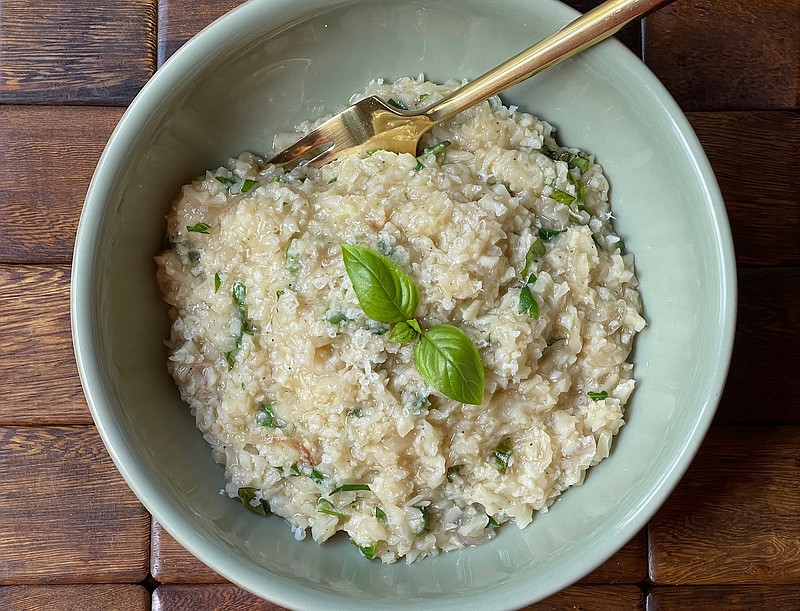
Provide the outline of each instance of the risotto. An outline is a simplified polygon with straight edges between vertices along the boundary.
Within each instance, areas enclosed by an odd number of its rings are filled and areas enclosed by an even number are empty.
[[[157,257],[159,283],[172,317],[168,367],[215,457],[225,468],[227,494],[257,513],[284,517],[299,541],[309,535],[320,543],[343,530],[367,558],[410,561],[489,541],[501,528],[524,527],[570,486],[581,484],[588,468],[607,457],[634,385],[629,357],[634,335],[644,327],[632,258],[612,226],[606,178],[592,156],[557,144],[553,127],[494,98],[434,128],[426,137],[427,152],[419,157],[380,150],[341,158],[319,169],[301,167],[287,173],[248,153],[184,186],[167,217],[169,249]],[[479,406],[450,398],[426,381],[415,364],[415,342],[396,342],[391,325],[366,317],[344,265],[342,245],[358,245],[385,256],[414,281],[420,295],[413,316],[423,332],[443,323],[459,328],[476,347],[484,374]],[[445,95],[460,83],[437,84],[407,77],[394,83],[374,81],[364,95],[378,95],[396,106],[415,108]],[[300,134],[275,138],[279,149]]]

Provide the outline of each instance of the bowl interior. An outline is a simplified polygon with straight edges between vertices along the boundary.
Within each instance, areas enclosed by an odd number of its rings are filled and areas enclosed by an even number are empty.
[[[297,542],[282,519],[256,517],[219,493],[224,479],[165,369],[168,316],[156,286],[154,256],[162,247],[165,211],[181,184],[245,150],[268,154],[273,133],[341,106],[371,78],[424,74],[430,79],[473,78],[571,20],[577,13],[554,0],[407,0],[327,1],[252,0],[212,26],[178,52],[155,76],[131,106],[110,141],[88,193],[76,244],[73,274],[73,329],[80,372],[94,418],[115,462],[140,499],[174,537],[218,572],[254,592],[289,607],[342,609],[368,603],[371,607],[522,606],[570,584],[611,555],[645,524],[685,470],[712,417],[724,381],[733,337],[735,278],[729,227],[713,175],[688,123],[655,78],[620,44],[610,40],[506,92],[504,99],[556,125],[561,143],[594,153],[607,172],[618,229],[636,258],[648,327],[637,339],[634,370],[638,385],[610,459],[591,470],[584,486],[569,491],[525,530],[505,526],[493,543],[409,565],[366,562],[343,538],[320,547],[311,541]]]

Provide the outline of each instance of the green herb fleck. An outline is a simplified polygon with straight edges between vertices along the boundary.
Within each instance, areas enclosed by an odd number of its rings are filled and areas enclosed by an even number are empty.
[[[574,176],[573,176],[572,172],[567,172],[567,177],[569,182],[575,187],[576,191],[576,198],[579,203],[582,204],[585,202],[585,186],[581,184],[579,180]]]
[[[281,428],[286,426],[286,422],[275,416],[274,409],[270,403],[262,403],[256,417],[258,424],[268,428]]]
[[[235,360],[236,354],[239,350],[232,350],[225,353],[225,358],[227,362],[229,370],[235,366]]]
[[[538,317],[539,311],[539,307],[532,294],[530,287],[536,280],[536,276],[531,273],[524,287],[521,289],[518,307],[518,311],[520,314],[524,314],[532,318]]]
[[[351,319],[343,312],[328,312],[324,317],[324,319],[331,324],[336,326],[340,326]]]
[[[360,408],[353,408],[355,409],[348,411],[348,416],[359,418],[363,417],[363,410]]]
[[[534,262],[542,257],[546,254],[546,249],[541,239],[536,238],[531,245],[526,255],[525,264],[521,275],[523,278],[529,275]]]
[[[549,196],[553,199],[567,205],[571,204],[576,198],[568,193],[564,191],[554,188],[552,194]]]
[[[324,480],[325,476],[316,469],[312,468],[309,474],[309,476],[314,482],[318,484],[322,484]]]
[[[356,546],[367,559],[373,559],[374,555],[376,551],[376,543],[368,546],[364,546],[358,545],[355,541],[351,539],[351,543]]]
[[[406,104],[401,101],[393,99],[394,98],[390,98],[387,100],[387,104],[395,108],[402,110],[408,110],[409,108]]]
[[[215,176],[216,180],[222,184],[227,186],[231,186],[236,184],[236,181],[230,178],[223,176]]]
[[[246,179],[243,183],[241,189],[241,193],[245,193],[249,192],[252,188],[254,186],[257,184],[257,181],[250,179]]]
[[[614,244],[614,248],[619,250],[621,256],[627,254],[627,250],[626,245],[623,239],[621,238]]]
[[[432,155],[437,156],[442,153],[445,149],[451,145],[450,141],[445,140],[431,147],[424,149],[422,154],[417,157],[417,163],[414,169],[415,173],[424,168],[424,160]]]
[[[221,277],[219,272],[216,272],[214,276],[214,291],[215,295],[218,292],[221,285]]]
[[[292,238],[287,247],[285,259],[285,265],[290,274],[297,274],[300,270],[300,263],[297,256],[297,239]]]
[[[509,438],[505,438],[496,448],[493,453],[493,458],[497,469],[501,474],[505,474],[507,469],[509,460],[513,452],[513,444]]]
[[[539,237],[544,240],[549,240],[565,232],[565,230],[554,230],[543,228],[539,228],[538,233]]]
[[[327,496],[331,496],[340,492],[359,491],[371,491],[369,485],[365,484],[343,484],[333,489]]]
[[[331,179],[327,182],[328,185],[336,183],[339,180],[337,179],[339,178],[335,177]]]
[[[283,289],[279,289],[281,290],[276,291],[276,298],[279,299],[286,291]]]
[[[592,401],[599,401],[609,397],[608,391],[603,390],[599,392],[589,391],[587,394]]]
[[[462,471],[465,466],[464,464],[454,464],[448,468],[446,473],[448,481],[452,481],[453,476],[460,475]]]
[[[318,500],[317,507],[317,512],[345,519],[349,519],[351,516],[347,514],[336,511],[335,506],[327,499],[322,497]]]
[[[256,500],[259,489],[252,487],[240,487],[238,490],[238,497],[244,507],[253,512],[266,517],[270,511],[269,503],[263,499],[255,504],[253,504]]]
[[[387,521],[387,517],[385,513],[380,507],[376,506],[375,509],[374,513],[376,518],[380,521],[384,523],[388,522]]]
[[[207,224],[203,222],[199,222],[187,227],[187,231],[204,234],[209,234],[211,227]]]
[[[501,526],[500,525],[493,516],[488,516],[488,522],[487,527],[490,528],[498,528]]]
[[[297,476],[301,475],[300,467],[296,464],[298,463],[293,463],[290,468],[291,472],[295,475]]]
[[[275,176],[268,182],[273,183],[277,183],[281,182],[281,176],[279,175],[277,176]]]
[[[375,148],[367,151],[366,154],[367,156],[371,156],[378,152],[378,151],[385,150],[380,148]]]

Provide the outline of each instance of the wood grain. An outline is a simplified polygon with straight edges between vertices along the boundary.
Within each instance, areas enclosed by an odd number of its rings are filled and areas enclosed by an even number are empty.
[[[800,585],[792,586],[750,586],[656,587],[651,589],[647,596],[647,611],[718,611],[723,609],[727,611],[749,611],[755,609],[775,611],[797,611],[800,607]]]
[[[3,475],[0,496],[0,584],[105,583],[138,583],[147,576],[150,517],[124,482],[111,461],[93,426],[40,428],[26,427],[0,427],[0,471]]]
[[[153,518],[151,533],[150,570],[153,577],[161,583],[209,584],[218,583],[228,583],[225,579],[197,559],[181,546],[157,521]]]
[[[158,4],[157,65],[160,67],[169,57],[189,39],[212,22],[239,5],[243,4],[245,0],[220,0],[213,2],[197,2],[193,0],[161,0]]]
[[[788,112],[728,112],[724,113],[689,113],[688,117],[708,156],[720,186],[730,219],[738,261],[745,265],[800,265],[800,194],[796,172],[787,168],[800,168],[800,115]]]
[[[647,17],[645,28],[645,61],[685,110],[794,110],[800,103],[800,3],[794,0],[682,0]]]
[[[574,585],[534,605],[525,608],[525,610],[536,611],[577,611],[590,610],[619,611],[640,610],[644,608],[644,594],[640,588],[633,586],[587,585]]]
[[[95,611],[149,611],[150,596],[146,589],[139,585],[107,585],[14,586],[0,586],[0,608],[12,611],[73,611],[85,609]]]
[[[645,530],[635,536],[611,558],[580,581],[583,583],[600,584],[632,584],[644,582],[647,577],[647,535]]]
[[[68,103],[127,104],[155,71],[156,0],[118,0],[114,2],[95,2],[90,0],[4,0],[2,8],[0,79],[0,103]]]
[[[0,425],[19,424],[72,424],[92,422],[81,387],[74,358],[70,332],[69,301],[70,268],[66,266],[16,266],[0,265],[0,286],[4,287],[0,295]]]
[[[655,584],[699,585],[746,584],[767,585],[800,583],[800,457],[800,426],[769,427],[718,426],[713,428],[687,474],[664,506],[649,524],[650,550],[650,577]]]
[[[152,611],[172,611],[201,609],[205,611],[239,611],[244,608],[250,611],[280,611],[285,608],[262,599],[232,584],[194,585],[174,585],[168,584],[157,587],[152,594]]]
[[[122,113],[122,109],[108,108],[45,106],[5,106],[0,104],[0,231],[0,263],[68,263],[71,259],[73,244],[82,205],[91,176],[106,142]]]
[[[739,286],[738,320],[732,359],[729,374],[716,419],[720,423],[800,424],[800,376],[795,374],[800,368],[800,267],[740,268],[738,276]]]

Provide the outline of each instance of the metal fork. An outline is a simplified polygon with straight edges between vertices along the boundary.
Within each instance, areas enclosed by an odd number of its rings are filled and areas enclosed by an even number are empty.
[[[541,41],[455,91],[446,98],[424,108],[410,111],[393,108],[376,96],[366,97],[331,118],[287,148],[273,156],[267,163],[291,167],[300,163],[318,167],[344,154],[365,152],[377,149],[384,149],[400,153],[417,154],[420,137],[434,126],[612,35],[628,23],[668,4],[674,0],[608,0]]]

